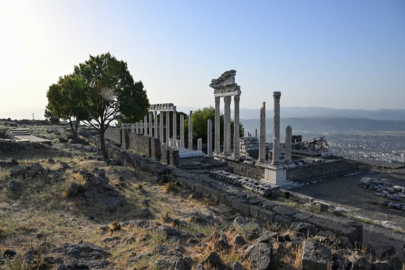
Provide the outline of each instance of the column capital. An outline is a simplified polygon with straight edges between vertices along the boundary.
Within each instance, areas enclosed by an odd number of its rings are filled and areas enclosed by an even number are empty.
[[[240,100],[240,95],[236,95],[235,94],[234,99],[235,102],[239,102]]]

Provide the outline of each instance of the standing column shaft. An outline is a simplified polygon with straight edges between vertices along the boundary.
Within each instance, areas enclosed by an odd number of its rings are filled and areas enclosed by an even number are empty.
[[[161,110],[159,114],[160,115],[159,119],[160,118],[159,128],[160,126],[159,134],[159,138],[162,145],[164,143],[163,128],[163,113]]]
[[[188,149],[194,150],[193,149],[193,137],[192,120],[192,115],[193,111],[190,111],[189,117],[188,130]]]
[[[184,116],[182,113],[180,116],[180,140],[181,142],[180,147],[185,147],[184,136]]]
[[[144,135],[147,135],[148,131],[147,130],[148,128],[147,117],[145,114],[144,119]]]
[[[207,130],[207,155],[210,157],[212,157],[212,127],[212,123],[211,119],[208,119]]]
[[[279,159],[279,151],[280,131],[280,104],[281,92],[273,92],[274,101],[274,105],[273,126],[273,157],[272,164],[275,165],[279,164],[280,160]]]
[[[173,106],[173,147],[176,147],[177,145],[177,117],[176,106]]]
[[[143,124],[143,120],[141,120],[139,124],[139,134],[143,134],[143,129],[144,125]]]
[[[149,137],[152,137],[152,112],[149,112]]]
[[[260,128],[259,147],[259,162],[265,162],[266,160],[266,156],[265,158],[266,152],[266,144],[265,146],[266,138],[266,109],[265,102],[262,103],[262,107],[260,110]]]
[[[292,130],[291,126],[287,126],[286,129],[285,146],[285,162],[288,163],[291,161],[291,156],[292,148],[291,150],[292,138]]]
[[[224,97],[225,108],[224,109],[224,155],[229,155],[230,153],[230,145],[231,141],[230,134],[231,136],[230,127],[230,109],[231,97],[229,96],[225,96],[227,97]]]
[[[214,145],[215,150],[214,150],[217,155],[221,153],[220,144],[220,104],[220,97],[215,97],[215,147]]]
[[[166,113],[166,144],[168,145],[170,144],[169,140],[170,142],[170,113],[168,110]]]
[[[234,113],[234,155],[235,157],[239,156],[240,152],[239,141],[239,114],[240,96],[238,95],[236,96],[234,96],[234,108],[235,106]]]
[[[158,127],[157,122],[158,124],[157,117],[157,111],[154,111],[154,138],[158,138]]]

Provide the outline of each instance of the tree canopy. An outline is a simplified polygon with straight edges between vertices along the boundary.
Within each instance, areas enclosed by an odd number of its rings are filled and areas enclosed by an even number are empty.
[[[208,107],[201,109],[199,109],[193,112],[192,116],[193,126],[193,137],[195,141],[199,138],[202,138],[203,143],[207,143],[208,119],[211,119],[212,123],[212,129],[213,139],[215,136],[215,108],[212,106]],[[224,131],[223,133],[224,126],[224,116],[222,113],[220,117],[221,143],[223,140]],[[243,126],[240,122],[239,126],[240,136],[243,136]],[[231,121],[231,137],[234,133],[234,121]],[[185,126],[188,131],[188,120],[189,116],[188,115],[185,121]],[[188,132],[185,133],[188,135]]]
[[[87,119],[88,115],[86,105],[83,101],[85,100],[87,85],[83,77],[73,74],[60,77],[57,84],[52,84],[49,88],[47,93],[48,103],[45,112],[45,116],[52,124],[58,123],[60,119],[68,120],[75,140],[77,140],[77,127],[80,121]]]
[[[133,78],[128,69],[126,62],[118,60],[109,53],[93,56],[90,55],[90,59],[74,67],[75,74],[84,78],[88,86],[85,99],[88,115],[86,122],[100,132],[100,138],[101,148],[105,157],[107,157],[104,138],[104,133],[113,121],[125,118],[132,120],[142,118],[149,107],[149,101],[141,81],[135,84]]]

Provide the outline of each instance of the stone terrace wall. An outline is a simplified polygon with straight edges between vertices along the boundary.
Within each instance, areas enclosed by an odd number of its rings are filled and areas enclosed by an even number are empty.
[[[109,127],[105,132],[105,139],[107,139],[116,144],[120,146],[122,145],[122,138],[121,129],[112,127]]]
[[[173,148],[165,145],[162,145],[161,150],[161,162],[164,164],[170,165],[176,167],[178,167],[179,163],[179,150]]]
[[[233,168],[233,173],[236,174],[246,177],[248,177],[259,180],[264,178],[265,169],[258,167],[255,165],[250,164],[238,161],[231,160],[227,160],[229,166]]]
[[[342,159],[340,160],[334,160],[333,162],[319,163],[315,163],[307,167],[295,168],[287,170],[287,178],[289,181],[306,182],[310,179],[317,179],[325,177],[332,177],[347,173],[351,171],[359,169],[359,165],[357,162],[353,162]]]
[[[159,175],[162,180],[174,182],[183,187],[201,195],[207,198],[214,203],[221,203],[234,209],[246,216],[250,216],[263,222],[279,222],[279,224],[287,228],[294,222],[306,223],[314,225],[324,231],[329,231],[333,233],[338,237],[343,236],[347,237],[352,244],[362,242],[363,236],[363,227],[358,223],[349,223],[347,224],[337,221],[330,220],[315,214],[287,206],[261,197],[253,196],[251,193],[233,188],[229,188],[229,185],[224,185],[215,180],[201,179],[196,175],[180,169],[175,169],[162,164],[156,161],[138,156],[127,151],[110,144],[107,144],[108,155],[112,158],[121,160],[124,164],[155,175]],[[313,198],[307,197],[305,200],[313,201]]]
[[[291,169],[287,169],[287,180],[297,182],[307,182],[310,180],[322,178],[327,177],[333,177],[350,172],[351,171],[359,169],[359,163],[342,159],[340,160],[336,160],[332,162],[320,163],[314,163],[309,166],[305,165],[305,167],[299,167]],[[252,164],[230,160],[227,160],[229,166],[234,169],[234,173],[243,176],[248,177],[259,180],[264,178],[265,169]]]
[[[131,132],[128,132],[128,130],[125,130],[125,135],[129,142],[128,147],[129,148],[135,150],[135,151],[145,155],[148,157],[152,157],[151,150],[151,138],[147,136],[141,135],[136,134]]]

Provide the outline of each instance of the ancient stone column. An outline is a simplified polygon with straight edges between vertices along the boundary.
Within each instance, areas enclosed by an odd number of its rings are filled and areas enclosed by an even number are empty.
[[[237,157],[240,155],[239,135],[239,113],[240,97],[241,96],[238,95],[234,96],[234,138],[234,156]]]
[[[215,97],[215,140],[214,151],[217,155],[221,153],[220,144],[220,104],[220,97]]]
[[[173,106],[173,145],[174,147],[178,146],[176,145],[177,139],[177,117],[176,106]]]
[[[198,151],[202,151],[202,138],[199,138],[197,141],[197,149]]]
[[[143,126],[144,128],[143,120],[140,120],[139,127],[139,134],[143,134]]]
[[[157,111],[154,111],[154,138],[158,138],[158,126],[157,122],[158,124],[157,117]]]
[[[212,123],[211,119],[208,119],[207,130],[207,155],[210,157],[212,157],[212,127]]]
[[[131,132],[134,133],[135,131],[135,124],[131,124]]]
[[[180,115],[180,142],[181,140],[180,144],[180,147],[185,147],[184,131],[184,115],[182,115],[184,114]]]
[[[291,150],[292,138],[292,130],[291,126],[287,126],[286,129],[285,146],[285,162],[287,163],[291,162],[291,156],[292,148]]]
[[[230,111],[231,97],[229,96],[225,96],[227,97],[224,97],[224,140],[224,150],[223,152],[226,156],[230,154],[231,135],[230,128],[230,121],[231,123],[230,116]]]
[[[147,115],[145,115],[144,118],[144,135],[147,135],[148,131],[147,132],[148,126],[147,119]]]
[[[152,117],[152,112],[149,112],[149,137],[152,137],[152,120],[153,122]]]
[[[164,142],[164,135],[163,120],[164,113],[161,110],[159,115],[160,115],[159,119],[160,117],[159,121],[160,119],[159,128],[160,126],[159,134],[159,138],[162,145]]]
[[[266,161],[266,109],[265,102],[263,102],[260,111],[260,129],[259,148],[259,156],[258,161],[263,163],[264,162]]]
[[[170,113],[168,110],[166,113],[166,143],[169,147],[170,141]]]
[[[189,117],[188,130],[188,149],[194,150],[193,149],[193,138],[192,121],[192,115],[193,111],[190,111]]]
[[[274,105],[273,126],[273,154],[272,165],[276,165],[280,163],[279,157],[280,155],[279,151],[280,131],[280,104],[281,92],[273,92],[274,101]]]

